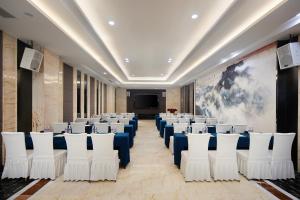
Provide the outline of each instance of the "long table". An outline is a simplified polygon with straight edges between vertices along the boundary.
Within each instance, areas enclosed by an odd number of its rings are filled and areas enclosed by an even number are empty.
[[[186,150],[188,150],[188,142],[187,135],[180,133],[175,133],[174,136],[174,164],[179,168],[180,168],[181,156],[181,151]],[[237,144],[237,149],[249,149],[249,144],[250,140],[249,133],[245,132],[246,133],[241,133]],[[211,133],[211,136],[209,141],[208,150],[216,150],[217,144],[217,133]],[[273,145],[273,137],[272,137],[269,145],[269,149],[272,149]]]
[[[130,161],[129,134],[127,133],[116,133],[114,137],[114,150],[118,150],[118,156],[120,160],[120,166],[124,168],[125,168]],[[67,147],[65,139],[63,135],[61,134],[54,134],[53,141],[53,145],[54,149],[67,149]],[[33,149],[33,143],[30,134],[25,134],[25,137],[26,149]],[[88,135],[87,140],[87,149],[92,151],[93,147],[92,140],[90,136],[91,135]]]
[[[169,148],[170,137],[174,135],[174,129],[173,125],[165,125],[164,140],[166,147]],[[208,133],[216,133],[216,126],[207,126],[207,129]]]

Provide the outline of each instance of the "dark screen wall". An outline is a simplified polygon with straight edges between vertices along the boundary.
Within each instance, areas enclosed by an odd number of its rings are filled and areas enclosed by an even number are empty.
[[[26,47],[31,48],[33,47],[19,40],[17,42],[17,77],[17,127],[17,131],[24,132],[28,132],[32,131],[32,75],[32,71],[21,68],[20,69],[20,65],[24,51]]]
[[[185,113],[194,113],[194,82],[187,85],[181,87],[180,102],[181,100],[181,108],[180,112]]]
[[[139,118],[154,118],[155,114],[161,113],[162,112],[166,112],[166,90],[135,90],[131,89],[133,90],[127,90],[127,112],[133,112],[137,114]],[[138,109],[134,107],[135,101],[135,97],[139,95],[157,95],[158,97],[158,104],[159,104],[157,108],[143,109]]]
[[[3,96],[3,33],[4,32],[0,31],[0,113],[1,111],[0,118],[0,130],[2,133],[2,119],[3,111],[2,106],[3,106],[2,102]],[[0,166],[0,167],[1,172],[3,168],[2,161],[2,135],[0,134]]]
[[[90,77],[90,115],[91,117],[96,114],[95,111],[95,104],[94,106],[95,100],[95,79],[92,77]]]
[[[63,121],[65,122],[69,122],[73,121],[73,67],[70,66],[64,63],[63,66]]]
[[[298,138],[298,68],[296,67],[283,70],[280,70],[278,61],[277,63],[277,69],[276,96],[276,116],[277,132],[281,132],[285,133],[288,132],[292,132],[296,133],[295,140],[294,138],[292,149],[292,159],[296,170],[297,166],[298,141],[297,136]],[[285,45],[291,41],[278,41],[277,46],[279,47]],[[297,37],[290,39],[294,42],[298,41]]]

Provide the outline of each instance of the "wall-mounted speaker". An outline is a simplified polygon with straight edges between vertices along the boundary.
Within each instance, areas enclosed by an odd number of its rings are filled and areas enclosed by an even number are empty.
[[[280,69],[284,69],[293,67],[298,66],[300,65],[300,43],[298,42],[292,42],[294,43],[289,43],[277,49],[277,53],[280,66]]]

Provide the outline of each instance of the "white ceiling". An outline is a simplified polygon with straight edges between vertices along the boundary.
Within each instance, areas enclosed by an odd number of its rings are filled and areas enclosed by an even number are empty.
[[[139,87],[158,88],[184,84],[191,81],[217,66],[222,61],[229,62],[269,43],[286,36],[291,33],[299,33],[300,16],[295,17],[300,11],[300,0],[294,0],[190,0],[150,0],[67,0],[23,0],[1,0],[0,6],[16,17],[16,19],[7,19],[0,17],[0,29],[5,31],[19,38],[33,40],[60,55],[64,61],[80,68],[90,74],[122,87],[139,88]],[[109,26],[108,20],[114,20],[115,26]],[[32,13],[33,17],[25,16],[24,12]],[[199,14],[197,19],[190,18],[194,14]],[[129,63],[124,62],[125,57],[130,59]],[[168,58],[172,58],[172,62],[168,64]],[[107,75],[102,74],[107,71]]]

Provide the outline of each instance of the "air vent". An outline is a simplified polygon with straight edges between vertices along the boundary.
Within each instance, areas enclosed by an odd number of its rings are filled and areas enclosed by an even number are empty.
[[[4,9],[1,7],[0,8],[0,16],[4,18],[16,18]]]

